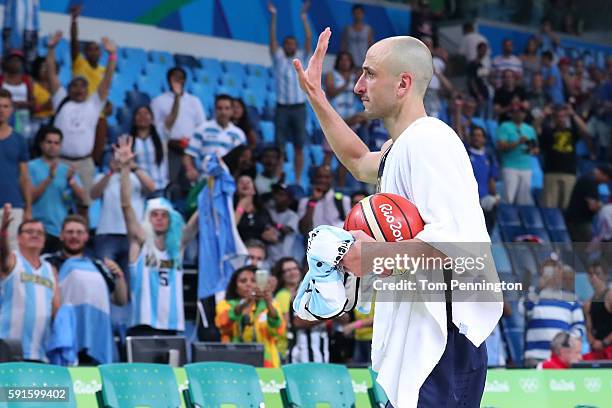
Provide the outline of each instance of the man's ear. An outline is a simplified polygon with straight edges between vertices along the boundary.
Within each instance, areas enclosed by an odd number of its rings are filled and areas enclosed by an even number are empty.
[[[399,86],[397,90],[397,96],[403,96],[407,94],[411,91],[413,83],[412,78],[410,73],[405,72],[400,75],[400,79]]]

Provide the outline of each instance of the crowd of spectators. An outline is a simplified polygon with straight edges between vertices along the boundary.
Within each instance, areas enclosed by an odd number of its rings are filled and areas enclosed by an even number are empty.
[[[304,170],[304,146],[312,142],[306,130],[306,98],[299,88],[291,60],[309,61],[312,39],[306,1],[300,13],[305,34],[304,45],[294,37],[276,38],[276,9],[270,2],[270,51],[276,83],[275,145],[263,145],[257,128],[249,119],[249,107],[240,99],[219,93],[214,100],[214,116],[208,119],[200,99],[186,91],[187,68],[177,66],[167,70],[167,92],[153,96],[151,103],[133,108],[129,132],[109,145],[107,119],[113,109],[108,99],[117,62],[117,45],[105,37],[101,42],[109,60],[103,67],[98,42],[78,42],[79,6],[71,9],[70,48],[72,78],[67,85],[60,82],[55,51],[62,32],[49,36],[46,56],[26,61],[21,50],[6,50],[0,83],[0,187],[3,209],[0,230],[0,338],[22,338],[24,359],[56,362],[57,352],[44,343],[58,328],[59,315],[72,312],[76,321],[77,356],[71,363],[94,364],[116,361],[114,335],[124,328],[127,335],[177,334],[185,331],[183,288],[183,252],[196,238],[200,212],[188,203],[207,183],[206,163],[212,155],[221,159],[236,189],[231,204],[232,225],[250,255],[230,276],[226,290],[212,299],[215,329],[201,340],[262,343],[267,368],[286,362],[329,361],[369,364],[373,316],[356,313],[326,322],[305,322],[293,314],[291,303],[304,272],[304,238],[317,225],[342,226],[349,211],[369,191],[346,191],[347,173],[340,163],[332,172],[333,151],[323,140],[323,162]],[[517,55],[512,40],[504,40],[501,54],[491,59],[489,42],[468,22],[458,51],[464,58],[465,83],[459,86],[448,78],[449,52],[438,45],[435,16],[422,1],[413,18],[412,32],[426,44],[433,54],[434,75],[424,99],[428,114],[448,122],[462,139],[471,160],[488,229],[493,233],[498,203],[533,204],[564,209],[573,241],[612,240],[612,205],[602,201],[598,187],[612,179],[612,58],[607,58],[605,70],[563,56],[549,20],[543,21],[540,34],[530,39],[522,55]],[[525,360],[529,366],[566,367],[581,358],[576,346],[585,338],[591,347],[587,358],[610,357],[612,339],[607,264],[592,264],[587,273],[596,295],[585,306],[578,303],[569,293],[567,265],[553,259],[543,262],[536,287],[523,302],[527,324]],[[353,22],[343,30],[341,47],[332,70],[322,78],[330,103],[371,148],[379,148],[388,137],[380,121],[369,121],[353,91],[367,49],[376,37],[361,5],[352,7]],[[295,183],[306,173],[311,187],[288,185],[284,170],[288,143],[293,145]],[[532,168],[541,161],[544,177],[541,198],[532,194]],[[592,171],[579,173],[581,161],[594,164]],[[272,271],[262,285],[258,273]],[[22,316],[33,321],[18,325]],[[582,140],[587,151],[577,151]],[[99,211],[90,210],[95,201]]]

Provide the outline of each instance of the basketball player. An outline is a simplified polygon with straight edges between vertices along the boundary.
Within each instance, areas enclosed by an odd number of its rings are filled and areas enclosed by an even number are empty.
[[[298,60],[294,61],[300,84],[313,108],[330,145],[341,162],[360,181],[378,184],[378,191],[401,195],[415,204],[426,225],[414,241],[429,243],[434,254],[439,242],[489,242],[483,214],[478,201],[477,186],[465,148],[455,132],[440,120],[427,116],[422,99],[434,74],[431,53],[422,42],[412,37],[392,37],[377,42],[367,51],[362,73],[353,90],[359,96],[370,119],[381,119],[391,137],[378,152],[371,152],[329,104],[321,87],[322,65],[331,34],[329,27],[319,37],[316,50],[305,71]],[[447,302],[376,302],[372,351],[373,370],[378,371],[378,381],[390,399],[387,407],[478,407],[484,390],[487,360],[484,341],[495,327],[502,313],[502,302],[478,303],[451,303],[447,297]],[[361,277],[361,243],[374,241],[362,231],[352,232],[357,241],[343,259],[344,267]]]
[[[126,335],[172,335],[184,330],[183,287],[182,273],[183,252],[187,243],[194,237],[198,223],[197,211],[185,227],[182,217],[165,198],[147,200],[144,218],[142,224],[137,218],[131,204],[130,167],[135,156],[131,148],[134,139],[122,137],[115,148],[115,157],[121,165],[121,203],[128,234],[129,249],[130,288],[132,307],[132,320]]]
[[[45,232],[43,224],[39,221],[33,220],[24,221],[19,225],[17,235],[18,250],[10,252],[8,238],[8,230],[10,223],[11,204],[5,204],[0,229],[0,338],[15,339],[21,339],[23,356],[24,360],[47,361],[45,351],[46,341],[51,332],[51,325],[52,319],[60,305],[60,298],[55,269],[48,263],[40,257],[45,241]]]

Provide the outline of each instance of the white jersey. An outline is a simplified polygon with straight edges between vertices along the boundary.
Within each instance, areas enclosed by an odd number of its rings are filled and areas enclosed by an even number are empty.
[[[415,121],[396,139],[384,161],[384,168],[380,182],[380,191],[397,194],[410,200],[417,208],[425,223],[424,229],[415,237],[436,247],[441,243],[486,243],[490,242],[479,201],[477,187],[470,161],[463,144],[454,131],[439,119],[424,116]],[[379,373],[377,382],[382,386],[394,407],[399,408],[416,407],[420,388],[443,354],[446,345],[447,327],[445,303],[416,301],[414,291],[406,291],[400,302],[377,302],[374,317],[372,348],[372,368]],[[501,316],[502,306],[501,302],[452,302],[453,321],[475,346],[479,346],[491,333]],[[448,245],[442,245],[441,251],[453,256],[446,251]],[[488,267],[496,276],[495,267],[492,263]],[[419,353],[407,353],[406,350],[419,350]]]
[[[16,257],[15,267],[9,272],[7,277],[0,281],[0,338],[21,339],[24,359],[33,360],[47,361],[45,351],[46,341],[51,332],[52,310],[52,305],[54,290],[56,283],[52,267],[48,262],[41,260],[41,266],[36,269],[17,251],[13,251]]]
[[[158,250],[155,246],[144,244],[136,262],[130,264],[132,311],[132,327],[140,325],[148,325],[154,329],[184,331],[183,284],[183,273],[181,264],[175,264],[175,260],[169,259],[167,252]]]

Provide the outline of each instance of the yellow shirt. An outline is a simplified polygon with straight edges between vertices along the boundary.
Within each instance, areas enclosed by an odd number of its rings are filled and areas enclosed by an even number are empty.
[[[289,313],[291,306],[291,294],[289,290],[283,288],[277,292],[274,299],[277,303],[279,307],[281,313],[285,316]],[[288,340],[286,335],[278,340],[278,348],[281,356],[285,356],[287,352],[288,346]],[[291,325],[291,322],[286,322],[288,329]]]
[[[371,341],[372,339],[373,327],[373,326],[360,328],[355,330],[355,340],[362,341]],[[366,314],[361,314],[356,308],[354,311],[355,320],[363,320],[367,318],[370,318],[374,316],[375,302],[372,302],[370,313]]]
[[[94,69],[81,53],[80,53],[73,63],[72,69],[73,77],[81,76],[87,79],[88,83],[88,95],[90,95],[97,90],[98,87],[103,78],[105,71],[105,67],[99,65]]]
[[[50,101],[51,96],[48,90],[36,82],[34,82],[33,87],[33,95],[35,103],[36,110],[34,114],[34,118],[44,119],[49,117],[54,114],[52,109],[38,110],[38,108],[42,106],[46,103]]]

